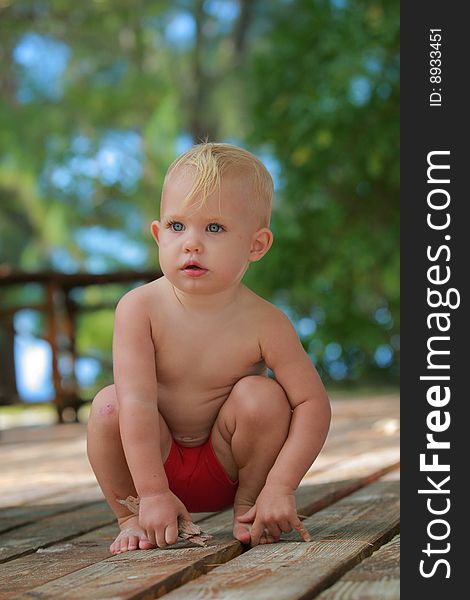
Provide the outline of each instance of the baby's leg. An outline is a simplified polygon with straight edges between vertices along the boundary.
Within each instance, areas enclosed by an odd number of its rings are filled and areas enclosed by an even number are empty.
[[[283,389],[275,380],[259,376],[249,376],[238,381],[220,411],[212,431],[212,442],[216,455],[232,479],[239,478],[239,486],[234,502],[234,536],[245,544],[250,542],[250,525],[238,522],[237,517],[245,513],[255,502],[266,481],[267,476],[287,438],[291,416],[291,408]],[[271,536],[267,535],[261,538],[261,543],[275,541]]]
[[[88,423],[87,438],[87,447],[89,460],[99,484],[108,503],[117,517],[121,532],[114,542],[110,547],[110,551],[115,554],[129,550],[155,548],[147,539],[144,531],[139,525],[137,517],[115,499],[125,499],[128,495],[138,496],[125,457],[120,436],[118,416],[118,407],[114,385],[110,385],[99,392],[93,402]],[[171,434],[162,416],[160,414],[160,443],[163,463],[168,456],[171,446]]]

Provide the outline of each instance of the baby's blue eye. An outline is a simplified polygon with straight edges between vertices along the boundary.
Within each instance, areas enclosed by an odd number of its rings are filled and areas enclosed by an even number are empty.
[[[179,232],[183,231],[184,227],[182,223],[178,222],[174,222],[170,224],[172,230],[176,232]]]
[[[223,227],[216,223],[212,223],[208,225],[207,229],[209,232],[216,233],[223,231]]]

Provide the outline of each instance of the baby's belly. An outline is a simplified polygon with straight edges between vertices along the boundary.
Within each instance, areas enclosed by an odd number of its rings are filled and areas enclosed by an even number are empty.
[[[209,438],[212,428],[223,405],[228,398],[235,384],[242,378],[249,375],[266,375],[266,367],[263,361],[246,368],[237,370],[228,377],[218,379],[205,377],[194,377],[182,378],[181,373],[178,378],[168,376],[163,369],[157,374],[158,386],[158,403],[159,411],[165,420],[173,436],[178,443],[184,446],[198,446],[204,444]]]
[[[186,447],[194,447],[203,445],[209,438],[210,431],[199,435],[184,435],[177,433],[173,432],[173,436],[176,442],[180,445]]]
[[[181,445],[187,447],[193,447],[202,445],[208,440],[213,426],[221,409],[230,392],[230,388],[225,394],[214,396],[180,392],[170,394],[159,387],[159,394],[158,401],[159,411],[165,420],[175,440]]]

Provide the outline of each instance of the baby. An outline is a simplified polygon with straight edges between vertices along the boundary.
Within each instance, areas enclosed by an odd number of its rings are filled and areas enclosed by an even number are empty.
[[[117,304],[113,344],[114,383],[98,393],[93,403],[88,426],[88,457],[104,494],[118,520],[121,532],[110,547],[112,554],[175,544],[178,533],[177,517],[191,519],[188,512],[215,511],[234,505],[233,535],[242,543],[254,545],[278,541],[281,533],[297,530],[304,540],[310,539],[297,514],[293,493],[322,448],[329,427],[330,409],[326,392],[291,323],[283,312],[248,289],[241,281],[250,264],[266,255],[274,239],[269,227],[273,190],[272,179],[263,164],[248,151],[228,144],[206,143],[195,146],[171,164],[164,182],[159,221],[152,221],[151,232],[158,246],[162,277],[127,293]],[[131,495],[141,498],[138,516],[117,501]],[[267,376],[268,367],[274,372],[275,380]]]

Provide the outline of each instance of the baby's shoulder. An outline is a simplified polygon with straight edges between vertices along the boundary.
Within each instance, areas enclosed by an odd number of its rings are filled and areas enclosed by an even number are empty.
[[[132,289],[123,295],[118,302],[115,312],[122,313],[137,311],[142,314],[149,314],[151,308],[162,297],[162,287],[158,280],[156,280]]]
[[[283,324],[290,325],[290,321],[284,312],[276,306],[247,288],[248,293],[247,298],[247,303],[250,307],[251,318],[262,328],[269,328]]]

